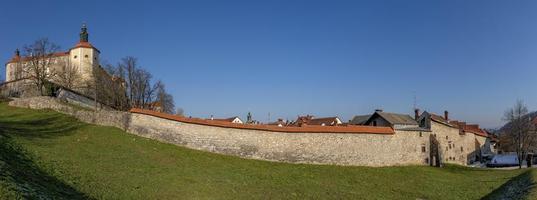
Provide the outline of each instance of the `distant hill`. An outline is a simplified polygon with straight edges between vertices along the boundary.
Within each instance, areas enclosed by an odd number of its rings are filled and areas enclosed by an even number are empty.
[[[533,111],[533,112],[528,113],[530,114],[525,115],[525,117],[529,116],[532,120],[536,118],[537,116],[537,111]],[[506,124],[499,129],[498,128],[498,133],[501,133],[505,131],[510,125],[510,123],[506,123]]]

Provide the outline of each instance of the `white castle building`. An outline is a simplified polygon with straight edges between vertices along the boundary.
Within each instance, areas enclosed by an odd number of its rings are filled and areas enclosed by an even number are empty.
[[[87,84],[94,80],[96,73],[100,76],[106,76],[107,84],[122,84],[121,79],[111,76],[102,69],[100,65],[100,51],[89,42],[89,36],[86,25],[83,24],[79,35],[80,39],[73,47],[66,51],[52,52],[44,52],[42,56],[29,55],[21,56],[20,52],[17,48],[14,55],[6,64],[6,82],[2,86],[11,92],[16,91],[17,94],[22,93],[28,93],[29,88],[32,78],[37,77],[35,68],[31,70],[32,66],[37,65],[36,62],[44,68],[42,73],[46,73],[51,75],[46,77],[46,80],[57,85],[66,87],[72,90],[83,92],[82,88],[87,86]],[[67,73],[76,74],[76,78],[72,83],[70,87],[62,83]],[[23,96],[30,96],[26,94]]]

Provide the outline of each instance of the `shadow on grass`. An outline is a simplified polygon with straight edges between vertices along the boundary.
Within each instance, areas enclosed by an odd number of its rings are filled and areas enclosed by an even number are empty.
[[[7,116],[2,116],[0,120],[0,183],[25,199],[91,199],[88,196],[78,191],[64,182],[50,175],[38,167],[33,161],[16,142],[14,142],[13,137],[36,138],[50,138],[63,136],[84,125],[81,123],[69,123],[70,119],[57,115],[45,115],[36,120],[24,120],[24,119],[8,121],[14,119]]]
[[[500,187],[482,198],[483,200],[516,199],[516,200],[521,199],[527,199],[529,194],[530,194],[530,190],[535,183],[533,176],[533,170],[527,170],[527,171],[511,179]]]

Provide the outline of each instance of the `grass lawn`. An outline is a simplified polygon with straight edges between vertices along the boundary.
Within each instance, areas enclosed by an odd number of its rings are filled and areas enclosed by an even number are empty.
[[[501,193],[501,186],[514,177],[522,177],[533,176],[533,171],[521,170],[508,171],[500,170],[483,170],[452,166],[444,168],[436,168],[419,166],[371,168],[367,167],[350,167],[319,165],[287,164],[250,160],[187,149],[127,134],[120,129],[86,124],[68,116],[51,111],[40,111],[10,107],[5,103],[0,103],[0,199],[26,198],[105,199],[418,199],[479,199],[495,191]]]

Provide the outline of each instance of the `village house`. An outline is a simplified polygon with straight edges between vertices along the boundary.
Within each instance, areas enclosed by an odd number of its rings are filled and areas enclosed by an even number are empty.
[[[371,115],[355,116],[353,120],[352,119],[350,125],[359,125],[378,126],[382,126],[391,127],[394,129],[415,129],[419,128],[419,126],[415,119],[410,116],[405,114],[401,114],[393,113],[383,112],[383,110],[378,109]],[[364,116],[370,116],[366,120],[362,120],[366,117]]]
[[[216,119],[212,117],[211,118],[210,120],[218,121],[222,121],[227,122],[238,124],[244,124],[242,120],[237,116],[232,117],[228,118]]]
[[[488,136],[478,125],[468,125],[464,122],[460,122],[455,120],[450,120],[448,111],[445,111],[443,118],[442,116],[424,111],[417,120],[420,125],[420,127],[430,129],[433,134],[433,138],[431,138],[431,145],[434,149],[438,149],[438,152],[433,152],[432,159],[433,162],[441,162],[465,165],[473,163],[477,161],[482,161],[482,155]],[[419,110],[415,110],[417,116],[419,114]]]
[[[308,115],[304,116],[298,116],[296,121],[291,123],[290,125],[293,126],[302,126],[306,125],[323,126],[339,126],[343,124],[341,120],[336,116],[337,117],[330,117],[316,118],[315,119],[313,115]]]
[[[280,118],[275,122],[268,123],[268,125],[272,125],[280,127],[288,126],[289,124],[290,123],[286,120],[284,120]]]

